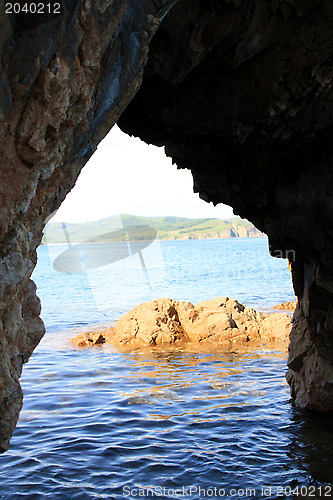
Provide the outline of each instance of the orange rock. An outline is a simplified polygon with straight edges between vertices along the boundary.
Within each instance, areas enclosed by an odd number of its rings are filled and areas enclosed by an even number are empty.
[[[274,309],[283,310],[294,310],[296,309],[297,301],[287,301],[289,302],[282,303],[277,305],[273,307]]]
[[[265,318],[262,323],[260,328],[261,338],[270,341],[276,341],[280,340],[289,341],[289,336],[291,331],[292,325],[292,321],[291,317],[287,314],[274,313]]]
[[[88,332],[75,337],[72,341],[79,346],[90,346],[101,342],[111,343],[133,348],[166,344],[193,343],[204,343],[216,345],[225,345],[237,343],[244,343],[256,340],[287,340],[291,329],[291,319],[289,315],[277,313],[270,315],[259,312],[227,297],[220,297],[194,305],[189,302],[176,301],[168,298],[164,298],[140,304],[119,319],[113,328],[101,333]]]
[[[179,321],[177,309],[179,303],[170,299],[164,299],[160,299],[138,305],[128,313],[121,317],[107,336],[107,341],[110,342],[128,346],[136,346],[169,344],[189,340]]]
[[[75,337],[71,339],[72,343],[80,347],[90,347],[97,344],[101,344],[105,342],[105,338],[102,333],[98,332],[84,332]]]

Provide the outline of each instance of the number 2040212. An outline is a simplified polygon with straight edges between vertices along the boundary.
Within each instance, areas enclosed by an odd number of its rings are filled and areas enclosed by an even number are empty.
[[[61,7],[60,3],[52,3],[54,4],[49,3],[35,2],[37,3],[31,2],[27,2],[21,4],[17,2],[6,2],[6,14],[18,14],[22,13],[37,14],[61,14]]]

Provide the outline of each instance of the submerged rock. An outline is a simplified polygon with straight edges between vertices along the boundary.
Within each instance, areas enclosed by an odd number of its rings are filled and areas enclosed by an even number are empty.
[[[99,343],[105,342],[130,347],[136,347],[183,343],[207,343],[217,345],[225,345],[237,343],[244,343],[256,340],[270,341],[279,340],[288,341],[291,325],[291,319],[289,315],[280,313],[266,314],[259,312],[240,303],[235,299],[223,296],[194,305],[188,302],[163,298],[140,304],[119,319],[114,327],[103,332],[103,340],[99,340]],[[71,341],[80,346],[90,346],[94,344],[93,334],[89,332],[76,337]]]
[[[90,332],[85,332],[80,334],[72,339],[72,342],[76,345],[80,347],[85,347],[102,344],[106,341],[102,333],[98,332],[88,331]]]
[[[297,301],[288,301],[277,305],[273,307],[273,309],[282,310],[288,310],[293,311],[295,310],[297,305]]]

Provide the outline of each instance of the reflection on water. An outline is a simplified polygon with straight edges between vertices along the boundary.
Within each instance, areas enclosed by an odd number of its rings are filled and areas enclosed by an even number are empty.
[[[1,498],[46,498],[59,499],[134,498],[142,487],[169,488],[160,498],[175,498],[174,489],[184,487],[226,489],[225,498],[236,498],[228,494],[231,488],[255,488],[256,498],[270,498],[261,490],[264,485],[285,487],[309,484],[313,481],[332,482],[332,458],[331,432],[327,417],[310,416],[306,419],[290,405],[288,388],[284,378],[286,354],[279,346],[220,352],[154,348],[152,352],[117,352],[108,346],[83,350],[49,350],[43,344],[25,368],[22,383],[25,395],[24,407],[9,451],[0,457]],[[197,491],[190,498],[200,498]],[[219,498],[214,492],[211,498]]]
[[[319,414],[315,412],[308,412],[295,408],[291,420],[290,427],[291,437],[289,455],[292,460],[314,480],[324,484],[333,483],[333,451],[332,428],[333,420],[332,415]],[[333,487],[331,491],[333,497]]]
[[[288,387],[285,381],[286,350],[278,345],[255,346],[251,349],[214,352],[210,349],[155,349],[151,351],[120,352],[108,346],[82,350],[74,347],[59,332],[96,323],[113,322],[139,302],[165,296],[195,303],[226,294],[254,307],[266,308],[293,298],[290,276],[284,261],[270,258],[267,251],[267,240],[259,239],[161,242],[164,270],[163,280],[152,256],[145,262],[158,271],[149,289],[138,254],[114,264],[107,273],[104,266],[96,276],[96,289],[86,275],[65,275],[53,272],[48,248],[40,248],[38,265],[34,275],[43,306],[42,313],[48,332],[23,371],[24,406],[8,452],[0,456],[0,499],[84,500],[88,499],[137,498],[154,486],[155,498],[220,498],[223,489],[225,498],[253,498],[253,491],[230,493],[231,489],[254,488],[255,498],[288,498],[288,492],[275,489],[309,484],[316,481],[333,482],[332,470],[331,419],[326,416],[305,416],[290,405]],[[105,311],[96,311],[96,296],[105,307]],[[175,489],[192,488],[177,496]],[[61,248],[53,247],[53,252],[62,252]]]

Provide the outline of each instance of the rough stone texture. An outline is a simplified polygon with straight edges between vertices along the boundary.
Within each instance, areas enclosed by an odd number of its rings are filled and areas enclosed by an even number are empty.
[[[36,249],[41,240],[43,227],[47,219],[59,206],[74,184],[82,167],[96,149],[98,143],[114,124],[139,87],[147,58],[149,43],[161,20],[173,2],[168,0],[113,1],[97,0],[67,0],[61,2],[61,15],[6,15],[4,2],[0,7],[0,47],[1,63],[0,90],[0,275],[0,346],[1,351],[0,372],[0,452],[7,448],[21,408],[22,395],[18,379],[22,368],[43,335],[44,327],[39,317],[40,307],[33,284],[29,279],[37,261]]]
[[[218,297],[214,299],[194,305],[189,302],[177,301],[165,298],[143,303],[137,306],[118,320],[113,328],[100,332],[85,332],[73,338],[72,342],[76,345],[86,347],[105,342],[132,348],[167,344],[188,343],[207,343],[217,346],[247,343],[255,340],[262,341],[288,340],[291,328],[291,318],[286,314],[264,314],[245,306],[234,299]]]
[[[329,374],[323,367],[332,366],[333,354],[333,206],[331,201],[333,150],[333,98],[332,87],[333,65],[333,3],[327,0],[61,0],[61,15],[5,15],[3,2],[0,7],[0,52],[1,56],[0,97],[0,177],[0,328],[1,332],[0,395],[0,449],[5,450],[22,402],[18,381],[23,361],[27,360],[43,333],[35,291],[29,279],[36,262],[36,250],[46,220],[59,206],[99,142],[121,115],[120,125],[125,130],[155,144],[163,145],[180,168],[191,168],[195,190],[206,200],[231,204],[239,215],[248,219],[269,236],[272,255],[287,255],[292,262],[293,282],[307,329],[303,336],[296,322],[291,346],[289,378],[296,396],[303,406],[331,408]],[[309,339],[302,366],[292,363],[301,336]],[[313,382],[311,392],[306,392],[308,373],[311,366]],[[144,65],[144,84],[140,87]]]
[[[105,338],[103,334],[104,333],[92,331],[88,331],[88,332],[81,333],[77,336],[72,339],[72,342],[79,347],[91,347],[96,345],[100,345],[104,343],[105,343]]]
[[[141,88],[120,118],[119,124],[123,130],[158,145],[165,145],[167,153],[179,167],[192,169],[194,188],[203,199],[217,203],[224,202],[234,207],[235,213],[249,220],[269,237],[271,255],[288,257],[291,262],[294,287],[306,326],[304,333],[296,321],[291,339],[288,380],[297,403],[308,408],[333,410],[330,372],[333,365],[333,208],[331,197],[333,182],[333,38],[333,3],[329,0],[220,1],[182,0],[170,11],[152,42]],[[292,363],[304,336],[308,341],[302,365]]]

